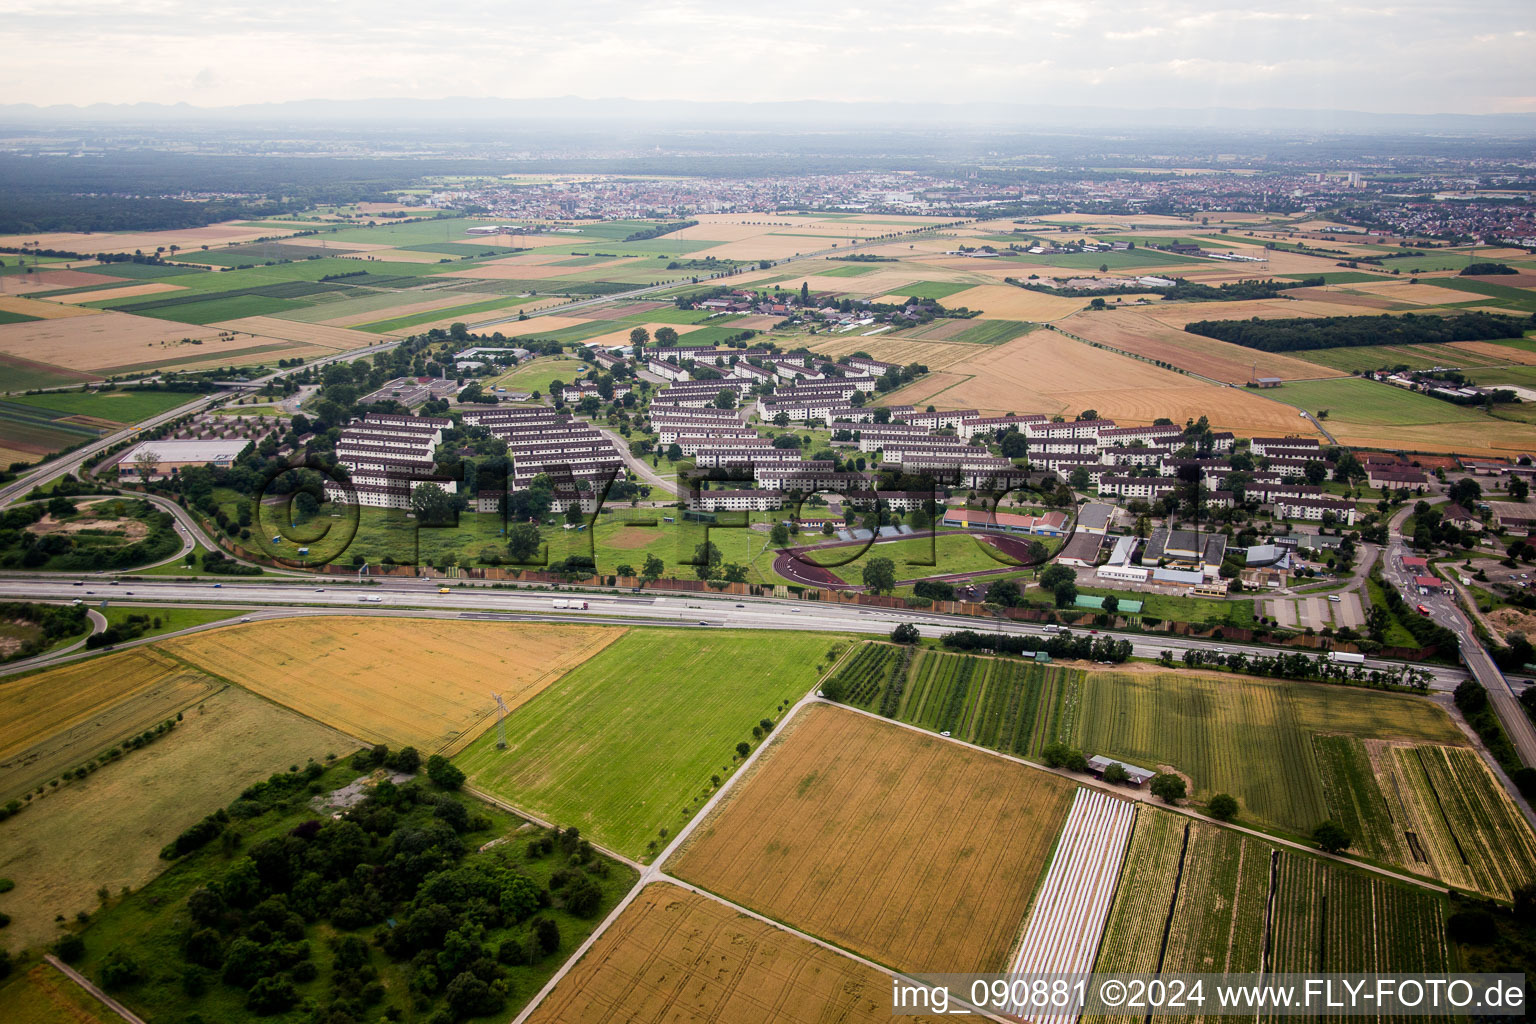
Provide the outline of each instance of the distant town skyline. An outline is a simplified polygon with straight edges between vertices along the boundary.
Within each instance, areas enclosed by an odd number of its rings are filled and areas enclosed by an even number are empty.
[[[1078,0],[894,0],[864,7],[785,0],[770,7],[692,0],[637,4],[590,0],[543,4],[458,0],[427,6],[385,0],[303,5],[284,0],[206,5],[174,0],[17,0],[0,26],[0,43],[9,57],[0,73],[4,102],[37,104],[182,103],[205,107],[315,99],[571,96],[663,100],[1015,103],[1040,106],[1290,108],[1401,113],[1536,113],[1536,78],[1529,69],[1536,38],[1536,7],[1527,0],[1491,0],[1469,7],[1405,0],[1374,5],[1298,0],[1231,5],[1176,0],[1155,4]]]

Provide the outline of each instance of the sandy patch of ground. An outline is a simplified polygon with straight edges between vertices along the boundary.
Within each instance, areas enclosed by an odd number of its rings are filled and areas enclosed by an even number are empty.
[[[1505,638],[1514,633],[1522,633],[1528,638],[1536,638],[1536,615],[1513,607],[1503,607],[1483,616],[1490,621]]]
[[[135,541],[147,535],[149,527],[143,522],[136,519],[100,519],[84,516],[71,520],[61,522],[49,513],[37,522],[28,526],[27,531],[37,535],[58,534],[75,534],[88,530],[100,530],[118,534]]]

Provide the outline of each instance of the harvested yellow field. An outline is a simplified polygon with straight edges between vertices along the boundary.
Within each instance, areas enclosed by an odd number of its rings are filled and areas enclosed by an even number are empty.
[[[19,247],[27,243],[35,243],[43,249],[57,249],[85,253],[131,253],[137,250],[153,252],[162,247],[178,246],[182,250],[194,250],[205,244],[213,246],[254,240],[274,233],[271,227],[244,226],[234,222],[222,222],[204,227],[150,232],[94,233],[60,232],[24,235],[0,236],[0,247]],[[185,252],[177,255],[190,261],[192,252]],[[303,225],[295,225],[296,231]]]
[[[186,290],[183,286],[162,282],[151,281],[138,284],[108,287],[86,292],[81,292],[59,297],[52,301],[68,304],[79,304],[96,301],[123,299],[144,295]]]
[[[1197,374],[1232,383],[1245,383],[1257,368],[1258,375],[1297,379],[1336,376],[1338,372],[1289,355],[1264,352],[1185,332],[1182,324],[1209,314],[1211,304],[1179,304],[1175,308],[1147,307],[1080,312],[1060,322],[1061,329],[1114,348],[1164,362]]]
[[[935,371],[974,355],[975,347],[966,343],[937,342],[920,339],[885,338],[880,335],[868,337],[855,334],[825,336],[815,339],[810,347],[813,351],[835,357],[865,351],[874,359],[905,364],[920,363]]]
[[[884,1024],[891,1019],[890,976],[735,910],[711,898],[667,883],[653,883],[642,891],[528,1018],[530,1024],[588,1024],[649,1021],[671,1024],[807,1024]],[[938,1016],[919,1015],[900,1018],[915,1024],[937,1024]]]
[[[324,324],[312,324],[266,316],[253,316],[210,325],[215,327],[343,351],[375,344],[379,341],[376,336]]]
[[[1075,786],[1057,776],[841,707],[813,704],[794,717],[754,767],[666,865],[679,878],[879,962],[907,971],[1000,971],[1023,925],[1029,902],[1058,836]]]
[[[1180,422],[1206,415],[1214,428],[1230,430],[1245,436],[1310,432],[1308,422],[1297,417],[1296,410],[1243,389],[1214,385],[1070,339],[1055,331],[1039,330],[1002,345],[974,350],[973,357],[949,364],[943,372],[886,396],[885,404],[935,404],[942,408],[976,408],[986,414],[1001,414],[1009,411],[1072,415],[1087,408],[1126,424],[1149,424],[1161,416]]]
[[[238,358],[243,350],[261,348],[263,357],[276,358],[281,354],[270,349],[275,339],[244,335],[220,340],[220,329],[123,314],[46,303],[49,309],[64,310],[67,318],[0,325],[0,353],[78,370],[113,370],[145,365],[162,366]],[[190,345],[186,339],[203,343]]]
[[[12,759],[42,740],[97,718],[119,702],[160,683],[193,674],[183,665],[155,651],[141,648],[96,660],[55,668],[0,685],[0,772],[12,772],[22,767]]]
[[[427,752],[453,753],[478,735],[494,719],[494,690],[514,709],[623,634],[623,629],[585,626],[492,623],[426,619],[381,619],[326,616],[230,627],[184,637],[158,646],[177,657],[358,738],[393,745],[413,745]]]
[[[40,453],[0,446],[0,466],[10,466],[17,463],[31,463],[38,460],[42,457]]]
[[[1058,319],[1084,307],[1089,300],[1081,298],[1068,298],[1040,293],[1008,285],[983,285],[950,295],[941,301],[950,308],[982,309],[982,318],[1040,322]]]
[[[1382,297],[1393,302],[1429,306],[1442,305],[1446,303],[1469,301],[1469,293],[1426,283],[1415,284],[1405,280],[1396,281],[1364,282],[1351,285],[1351,289]]]
[[[1448,345],[1452,348],[1462,349],[1470,353],[1500,360],[1505,362],[1529,365],[1536,365],[1536,353],[1516,348],[1487,342],[1455,342]]]
[[[52,319],[72,318],[99,314],[100,311],[92,309],[79,309],[72,306],[41,300],[37,300],[11,295],[0,295],[0,311],[15,313],[47,320]]]

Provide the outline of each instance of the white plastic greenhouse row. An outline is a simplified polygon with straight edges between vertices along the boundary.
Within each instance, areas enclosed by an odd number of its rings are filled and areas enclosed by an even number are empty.
[[[1090,972],[1108,914],[1134,819],[1134,804],[1098,790],[1079,788],[1065,823],[1059,844],[1009,971],[1019,974]],[[1073,1024],[1075,1011],[1056,1014],[1031,1014],[1029,1019],[1037,1024]]]

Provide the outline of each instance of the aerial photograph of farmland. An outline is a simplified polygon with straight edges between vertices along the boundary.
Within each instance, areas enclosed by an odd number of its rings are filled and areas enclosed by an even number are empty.
[[[1089,0],[864,5],[706,3],[206,5],[127,1],[8,10],[0,112],[0,1024],[872,1024],[881,1020],[1149,1024],[1155,1018],[1523,1020],[1536,958],[1536,7],[1511,0],[1472,5],[1158,4]]]

